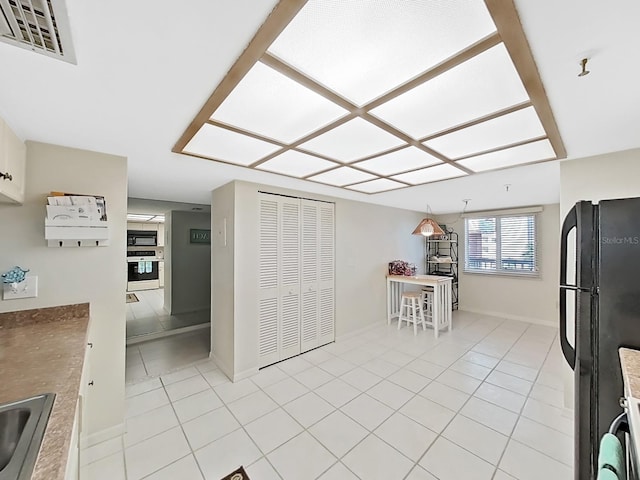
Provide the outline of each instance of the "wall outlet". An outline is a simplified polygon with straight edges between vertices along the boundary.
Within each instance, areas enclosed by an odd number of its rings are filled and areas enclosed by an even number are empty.
[[[38,280],[38,276],[28,276],[21,282],[17,283],[15,291],[11,284],[3,284],[3,300],[37,297]]]

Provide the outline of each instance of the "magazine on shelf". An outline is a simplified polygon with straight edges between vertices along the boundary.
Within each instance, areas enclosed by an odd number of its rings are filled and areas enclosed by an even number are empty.
[[[106,202],[104,196],[76,194],[61,192],[52,192],[47,198],[47,218],[50,220],[76,220],[99,221],[107,221]]]

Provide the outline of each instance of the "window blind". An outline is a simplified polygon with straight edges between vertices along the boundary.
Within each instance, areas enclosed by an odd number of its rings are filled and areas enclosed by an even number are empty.
[[[519,215],[490,216],[465,219],[466,244],[465,253],[465,271],[475,273],[495,273],[525,275],[538,275],[538,266],[536,233],[536,214],[521,214]]]

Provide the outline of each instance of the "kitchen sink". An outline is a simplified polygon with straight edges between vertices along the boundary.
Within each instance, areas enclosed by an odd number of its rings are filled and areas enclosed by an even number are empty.
[[[31,397],[11,403],[0,405],[0,480],[25,480],[30,478],[34,467],[56,394],[49,393]]]

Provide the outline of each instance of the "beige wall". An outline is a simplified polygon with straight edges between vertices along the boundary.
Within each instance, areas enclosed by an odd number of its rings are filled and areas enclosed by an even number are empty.
[[[560,203],[561,223],[566,214],[576,202],[583,200],[596,202],[600,200],[640,196],[640,148],[580,159],[561,162],[560,171],[561,198]],[[564,369],[565,385],[565,406],[569,407],[573,405],[572,392],[573,373],[568,366]],[[567,338],[573,345],[574,331],[574,326],[571,320],[573,314],[569,313],[567,324]],[[568,269],[569,278],[573,278],[575,269],[573,265],[569,264]],[[570,243],[568,254],[570,258],[575,258],[575,252]],[[571,310],[573,305],[569,296],[568,305]]]
[[[0,205],[0,270],[4,272],[15,265],[31,269],[31,275],[38,275],[38,298],[0,301],[0,311],[3,312],[89,302],[91,313],[89,340],[95,345],[91,352],[89,377],[95,384],[87,390],[85,428],[89,435],[111,428],[117,429],[123,422],[124,410],[124,375],[125,325],[127,158],[33,142],[27,142],[27,170],[25,203],[21,206]],[[44,237],[46,195],[52,190],[86,194],[104,195],[106,199],[110,238],[110,247],[49,248]]]
[[[623,198],[640,196],[640,149],[629,150],[575,160],[561,162],[560,167],[561,196],[560,200],[562,219],[572,206],[580,200],[590,200],[596,202],[603,199]]]
[[[240,377],[256,370],[258,362],[257,353],[258,333],[256,295],[257,291],[258,237],[258,191],[282,194],[335,202],[336,231],[336,336],[340,337],[386,320],[386,288],[385,277],[388,261],[402,259],[416,264],[420,272],[424,272],[424,239],[410,234],[423,216],[416,212],[244,182],[234,182],[234,187],[226,185],[213,192],[212,223],[214,230],[222,212],[231,213],[231,196],[233,200],[234,221],[227,220],[227,241],[232,243],[234,251],[227,247],[225,258],[231,255],[235,258],[232,273],[222,271],[217,266],[224,262],[217,257],[218,249],[212,251],[212,280],[213,298],[219,298],[215,287],[233,282],[234,312],[230,315],[230,307],[218,305],[212,299],[212,352],[227,365],[232,365],[233,376]],[[223,331],[227,342],[230,334],[234,342],[234,352],[229,352],[228,346],[218,345],[223,341],[216,337],[216,331]],[[224,198],[223,205],[216,205],[216,199]],[[225,286],[225,292],[230,292],[232,288]]]
[[[235,350],[234,345],[235,303],[235,234],[234,230],[235,220],[235,183],[228,183],[212,192],[211,229],[212,233],[211,254],[211,346],[212,356],[226,375],[232,378],[235,364],[234,359]]]
[[[170,265],[169,273],[165,277],[165,299],[168,295],[169,300],[165,302],[167,310],[172,314],[178,314],[208,309],[211,301],[211,274],[209,266],[211,261],[211,245],[205,244],[190,243],[190,229],[210,230],[210,213],[179,211],[171,211],[166,217],[166,229],[170,231],[167,236],[169,241],[165,248],[167,261]]]
[[[536,278],[494,275],[471,274],[463,272],[465,244],[464,219],[457,216],[448,215],[439,217],[439,221],[454,229],[459,235],[459,308],[462,310],[507,318],[551,325],[556,326],[558,313],[559,245],[559,204],[543,205],[543,211],[539,213],[538,224],[538,238],[540,270],[540,276]]]

